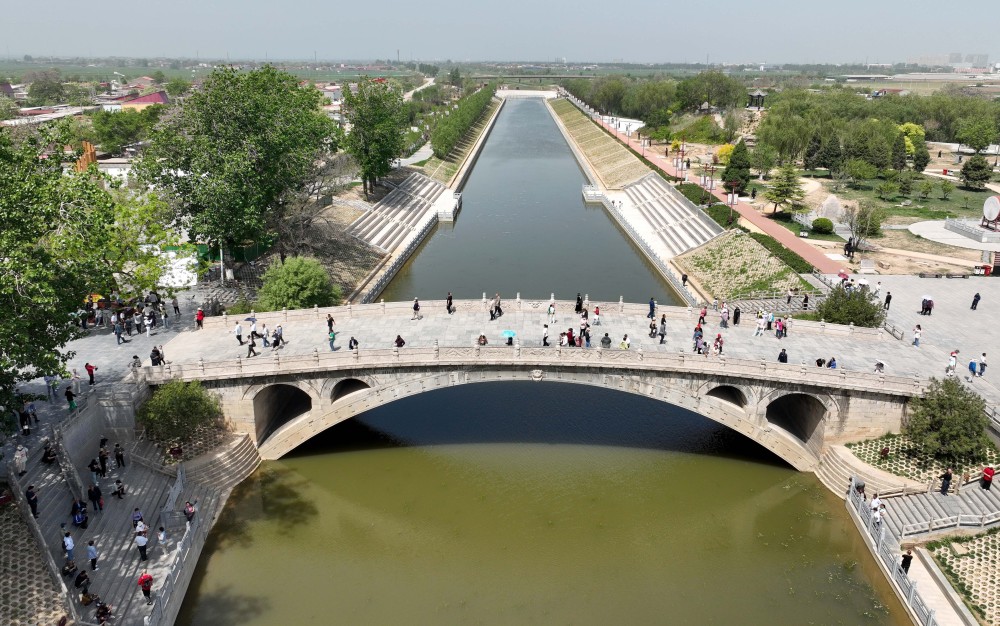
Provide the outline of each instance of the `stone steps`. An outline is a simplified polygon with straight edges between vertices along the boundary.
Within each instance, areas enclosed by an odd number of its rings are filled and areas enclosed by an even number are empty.
[[[220,450],[204,455],[185,464],[185,478],[188,483],[197,483],[210,486],[219,491],[229,491],[247,477],[259,466],[261,458],[249,435],[244,435],[234,438]]]
[[[851,476],[859,476],[866,482],[866,492],[870,497],[876,493],[902,488],[904,485],[909,489],[919,490],[923,488],[922,484],[905,478],[899,477],[866,465],[854,456],[846,447],[833,445],[826,448],[822,456],[816,474],[822,483],[841,498],[845,498]]]
[[[884,519],[891,530],[901,537],[904,526],[918,524],[927,526],[920,532],[910,532],[906,537],[915,537],[939,531],[931,525],[933,521],[958,516],[979,516],[1000,511],[1000,493],[983,490],[977,481],[963,485],[957,492],[954,487],[946,497],[937,490],[926,493],[886,498]],[[952,525],[939,530],[954,532],[956,526]],[[962,528],[978,528],[978,526],[963,525]],[[995,522],[985,527],[992,527],[1000,522]]]

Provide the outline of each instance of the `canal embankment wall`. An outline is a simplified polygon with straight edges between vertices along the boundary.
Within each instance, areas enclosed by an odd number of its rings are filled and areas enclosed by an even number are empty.
[[[565,140],[589,184],[584,190],[584,201],[602,204],[618,226],[623,231],[669,285],[685,306],[696,306],[699,302],[707,301],[703,294],[693,291],[691,286],[685,285],[681,279],[681,272],[670,260],[661,258],[655,251],[646,238],[622,213],[607,196],[607,191],[602,180],[565,125],[547,100],[546,108]]]
[[[461,206],[461,190],[468,178],[507,100],[502,98],[500,103],[480,132],[472,148],[447,186],[453,194],[443,194],[432,212],[418,225],[413,236],[407,237],[394,249],[389,251],[388,256],[365,278],[348,298],[347,303],[373,303],[420,246],[428,235],[448,211],[437,210],[437,204],[445,203],[451,207],[451,219],[454,219]]]

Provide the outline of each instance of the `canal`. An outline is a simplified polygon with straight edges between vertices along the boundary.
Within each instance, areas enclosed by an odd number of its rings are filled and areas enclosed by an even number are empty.
[[[542,100],[514,98],[505,105],[463,189],[463,208],[454,223],[440,223],[380,296],[388,300],[443,299],[450,290],[456,298],[477,298],[498,293],[511,300],[519,291],[524,298],[543,299],[555,293],[557,298],[572,300],[579,291],[601,300],[645,302],[652,296],[664,304],[679,304],[677,296],[601,205],[587,205],[582,199],[582,186],[588,182]]]
[[[266,463],[234,492],[204,551],[178,623],[196,626],[240,626],[318,623],[495,624],[906,624],[910,623],[850,521],[843,504],[811,474],[798,473],[752,441],[705,418],[661,402],[616,391],[560,383],[498,382],[455,387],[406,398],[331,428],[281,461]],[[579,199],[583,177],[541,102],[511,101],[504,109],[465,190],[472,196],[455,228],[439,229],[389,290],[390,297],[474,297],[486,291],[541,297],[588,292],[596,298],[666,298],[668,290],[601,209],[588,209]],[[542,179],[559,186],[559,193],[547,189]]]

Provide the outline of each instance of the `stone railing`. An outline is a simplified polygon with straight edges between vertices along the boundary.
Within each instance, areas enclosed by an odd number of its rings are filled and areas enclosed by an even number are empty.
[[[921,394],[926,386],[922,378],[898,377],[844,369],[828,369],[758,360],[728,358],[724,355],[713,358],[687,353],[644,352],[641,347],[631,350],[593,348],[523,347],[516,343],[512,346],[418,347],[330,352],[314,349],[312,354],[282,357],[276,352],[271,360],[262,359],[176,364],[143,368],[143,375],[150,384],[161,384],[171,379],[194,380],[217,380],[258,376],[288,375],[327,371],[388,367],[396,369],[449,366],[502,366],[537,367],[540,377],[545,367],[581,367],[614,370],[692,373],[713,376],[740,377],[798,384],[863,391],[874,391],[910,397]]]
[[[652,262],[662,276],[667,279],[676,293],[680,295],[689,306],[695,306],[698,302],[694,295],[684,286],[680,278],[668,264],[656,253],[648,242],[632,225],[621,212],[596,186],[586,185],[582,188],[585,201],[603,204],[619,224],[629,235],[636,244],[643,250],[648,260]]]
[[[193,520],[187,523],[185,532],[172,557],[173,564],[154,595],[154,603],[150,613],[144,619],[144,626],[168,626],[173,623],[179,610],[196,561],[211,526],[203,521],[201,515],[196,514]],[[188,560],[192,555],[194,560]]]
[[[984,243],[1000,243],[1000,232],[993,231],[985,228],[973,220],[966,220],[950,218],[946,218],[945,223],[945,228],[979,242]]]
[[[916,582],[910,579],[900,566],[895,552],[899,545],[899,540],[885,525],[874,520],[869,504],[855,488],[854,478],[852,477],[846,504],[860,519],[871,543],[870,546],[894,585],[898,588],[900,597],[905,603],[918,624],[925,626],[938,626],[934,610],[929,608],[926,603],[916,591]]]
[[[430,219],[426,219],[420,229],[402,252],[396,254],[391,262],[383,271],[375,283],[367,288],[361,298],[361,303],[371,303],[380,294],[421,243],[429,232],[438,222],[438,216],[432,213]]]

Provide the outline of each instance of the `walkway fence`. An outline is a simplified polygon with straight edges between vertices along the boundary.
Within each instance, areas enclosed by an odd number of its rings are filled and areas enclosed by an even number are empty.
[[[899,539],[882,523],[874,519],[869,503],[856,489],[854,477],[852,476],[846,504],[855,511],[864,524],[865,530],[872,540],[877,556],[883,563],[893,583],[901,590],[904,601],[922,626],[938,626],[934,610],[929,608],[916,590],[916,582],[910,579],[900,566],[896,551],[899,545]]]
[[[583,195],[586,202],[599,203],[603,204],[616,220],[621,227],[625,230],[636,244],[641,248],[648,258],[668,281],[674,289],[683,299],[688,306],[697,306],[698,300],[683,284],[680,278],[668,264],[654,251],[652,247],[642,235],[638,233],[617,207],[595,185],[583,185]]]
[[[193,548],[203,545],[211,524],[203,523],[200,515],[196,514],[192,521],[188,523],[184,534],[174,552],[173,559],[174,565],[170,568],[169,572],[158,588],[154,587],[154,602],[151,613],[144,620],[144,626],[170,626],[179,611],[179,606],[170,606],[170,602],[174,600],[178,605],[183,599],[183,593],[177,594],[177,588],[181,585],[180,578],[186,575],[189,579],[193,568],[190,562],[187,567],[184,566]]]

